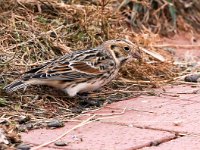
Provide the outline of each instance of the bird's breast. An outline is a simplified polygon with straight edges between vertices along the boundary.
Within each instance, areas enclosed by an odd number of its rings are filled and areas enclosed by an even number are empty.
[[[72,85],[68,87],[65,89],[69,96],[73,97],[74,96],[78,93],[93,91],[101,87],[102,85],[103,87],[103,81],[96,80],[94,81],[89,81],[81,83],[75,84],[77,85]]]
[[[102,75],[102,77],[97,78],[83,82],[79,83],[73,84],[67,87],[65,90],[67,92],[69,96],[73,97],[74,96],[78,93],[94,91],[98,89],[103,86],[109,82],[114,78],[116,77],[119,70],[117,69],[115,70],[114,70],[109,73]]]

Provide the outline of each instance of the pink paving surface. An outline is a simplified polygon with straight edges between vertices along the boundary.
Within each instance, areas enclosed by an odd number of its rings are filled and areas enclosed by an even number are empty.
[[[51,150],[55,149],[62,150],[66,149],[73,150],[86,150],[84,149],[93,150],[133,150],[137,149],[148,150],[175,150],[180,149],[189,150],[191,149],[196,150],[200,149],[200,93],[194,91],[200,90],[200,85],[196,85],[184,84],[185,85],[164,86],[164,92],[160,89],[157,90],[157,96],[146,96],[144,95],[139,97],[110,104],[103,107],[99,110],[90,112],[84,116],[77,118],[80,122],[69,122],[65,123],[65,127],[53,130],[47,129],[40,129],[31,131],[27,133],[22,133],[22,140],[34,147],[54,139],[78,124],[82,121],[95,114],[98,120],[89,123],[69,133],[60,140],[67,142],[67,146],[63,147],[54,146],[54,143],[39,149],[44,150]],[[200,55],[200,49],[190,49],[189,51],[195,54],[197,59]],[[183,56],[187,50],[178,49],[177,53]],[[190,43],[190,40],[185,40],[184,44]],[[171,42],[175,40],[172,39]]]

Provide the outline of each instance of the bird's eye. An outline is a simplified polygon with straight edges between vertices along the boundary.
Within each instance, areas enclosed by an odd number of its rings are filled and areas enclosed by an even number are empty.
[[[117,45],[111,45],[111,49],[113,50],[116,46]]]
[[[126,51],[129,51],[131,49],[128,47],[124,47],[125,52]]]

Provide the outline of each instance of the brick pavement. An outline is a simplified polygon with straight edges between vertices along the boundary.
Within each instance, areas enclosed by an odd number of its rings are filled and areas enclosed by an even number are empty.
[[[107,105],[99,110],[89,113],[90,116],[96,114],[99,120],[83,126],[71,132],[61,139],[69,144],[64,147],[57,147],[53,144],[52,144],[42,149],[74,149],[72,150],[81,149],[95,149],[99,150],[101,149],[105,150],[116,149],[122,150],[123,149],[146,149],[144,150],[153,149],[159,150],[168,149],[190,149],[191,146],[194,149],[200,149],[200,129],[199,131],[200,123],[200,94],[191,94],[191,92],[200,89],[200,86],[180,85],[172,87],[170,86],[165,87],[166,91],[158,96],[140,96],[140,97],[114,103]],[[78,124],[78,122],[67,122],[63,128],[51,130],[43,129],[34,130],[27,133],[22,133],[22,138],[24,142],[36,146],[50,140],[54,139],[71,128]],[[76,119],[85,120],[88,116],[78,118]],[[126,109],[124,113],[122,113],[125,107]]]

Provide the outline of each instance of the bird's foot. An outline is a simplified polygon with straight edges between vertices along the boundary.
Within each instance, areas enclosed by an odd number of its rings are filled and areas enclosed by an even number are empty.
[[[95,100],[91,98],[87,95],[89,95],[89,93],[80,93],[82,94],[78,94],[78,98],[80,99],[80,103],[79,101],[80,106],[84,107],[85,108],[92,106],[100,107],[102,104],[102,102],[98,100]]]

